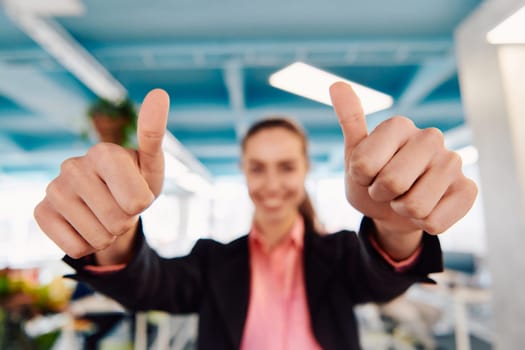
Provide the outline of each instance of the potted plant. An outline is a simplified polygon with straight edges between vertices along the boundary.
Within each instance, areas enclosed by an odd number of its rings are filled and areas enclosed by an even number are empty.
[[[98,98],[95,102],[91,104],[88,110],[88,115],[94,128],[99,140],[103,142],[110,142],[125,146],[132,146],[136,129],[137,117],[137,113],[134,104],[129,98],[125,98],[122,102],[117,103],[103,98]]]

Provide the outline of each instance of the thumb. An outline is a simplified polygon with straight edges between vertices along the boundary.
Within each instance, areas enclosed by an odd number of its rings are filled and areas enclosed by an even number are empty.
[[[368,133],[365,115],[362,106],[358,97],[350,85],[343,82],[337,82],[330,86],[330,94],[333,106],[341,127],[343,133],[345,145],[345,153],[350,155],[350,153],[360,141],[367,137]]]
[[[159,195],[161,190],[164,176],[164,158],[162,150],[162,141],[166,130],[169,108],[169,96],[164,90],[158,89],[154,89],[147,94],[140,109],[137,125],[138,153],[138,161],[141,172],[155,196]]]

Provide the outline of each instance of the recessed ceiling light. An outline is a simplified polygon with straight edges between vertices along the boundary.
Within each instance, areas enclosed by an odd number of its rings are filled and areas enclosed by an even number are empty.
[[[488,32],[487,37],[488,42],[492,44],[520,44],[525,43],[525,6],[524,6],[499,24],[495,28]]]
[[[376,90],[340,77],[317,68],[302,62],[296,62],[271,75],[269,79],[270,85],[297,95],[328,105],[332,105],[329,93],[329,87],[334,83],[340,81],[344,81],[350,84],[360,99],[364,110],[368,114],[390,108],[394,102],[391,96]]]

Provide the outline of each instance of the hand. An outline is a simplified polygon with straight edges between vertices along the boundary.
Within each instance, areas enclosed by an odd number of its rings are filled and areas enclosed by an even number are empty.
[[[477,194],[477,186],[463,175],[461,159],[457,154],[445,148],[443,135],[437,128],[419,129],[409,119],[402,117],[394,117],[383,122],[368,134],[365,116],[358,97],[349,85],[339,82],[331,86],[330,92],[334,108],[339,120],[344,135],[345,149],[345,174],[346,196],[350,204],[365,215],[371,217],[379,228],[389,232],[406,233],[421,230],[434,234],[442,233],[465,215],[472,206]]]
[[[146,209],[161,192],[164,178],[164,159],[161,147],[166,128],[169,106],[169,96],[162,90],[157,89],[150,92],[144,100],[138,118],[137,136],[139,145],[138,150],[127,149],[111,143],[100,143],[94,146],[83,156],[68,159],[62,163],[60,174],[48,185],[45,198],[35,208],[34,215],[41,228],[65,253],[74,258],[79,258],[98,251],[106,264],[125,262],[131,251],[131,246],[138,221],[138,215]]]

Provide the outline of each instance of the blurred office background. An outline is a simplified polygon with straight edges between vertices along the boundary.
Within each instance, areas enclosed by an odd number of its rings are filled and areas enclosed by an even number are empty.
[[[525,0],[333,1],[229,1],[49,0],[4,0],[0,2],[0,282],[0,320],[9,319],[8,299],[18,291],[54,304],[42,319],[37,307],[18,330],[32,341],[52,333],[52,349],[81,348],[190,349],[194,341],[195,320],[154,313],[129,315],[109,301],[91,293],[96,302],[82,304],[78,286],[58,278],[67,271],[60,250],[40,231],[32,216],[33,208],[44,195],[46,184],[58,174],[62,160],[82,154],[98,140],[86,112],[98,97],[118,102],[128,97],[138,109],[143,97],[152,88],[161,87],[170,94],[171,104],[165,148],[167,159],[165,191],[144,215],[147,239],[164,256],[185,254],[199,237],[209,237],[225,242],[248,232],[252,210],[239,169],[239,140],[252,121],[273,114],[294,116],[305,128],[310,138],[311,173],[307,185],[324,226],[330,231],[342,228],[356,229],[361,217],[344,200],[342,135],[331,106],[271,86],[269,76],[296,62],[302,62],[391,96],[393,104],[368,115],[369,129],[393,115],[407,115],[420,127],[436,127],[444,132],[447,145],[462,155],[465,173],[478,183],[481,193],[470,213],[441,237],[447,272],[438,276],[438,287],[417,286],[391,305],[366,305],[358,310],[364,349],[516,349],[524,342],[525,302],[520,296],[525,284],[520,280],[525,270],[525,257],[521,254],[525,240],[525,129],[523,100],[525,96]],[[489,32],[515,13],[522,16],[510,32]],[[7,349],[15,333],[11,327],[0,333],[0,349]]]

